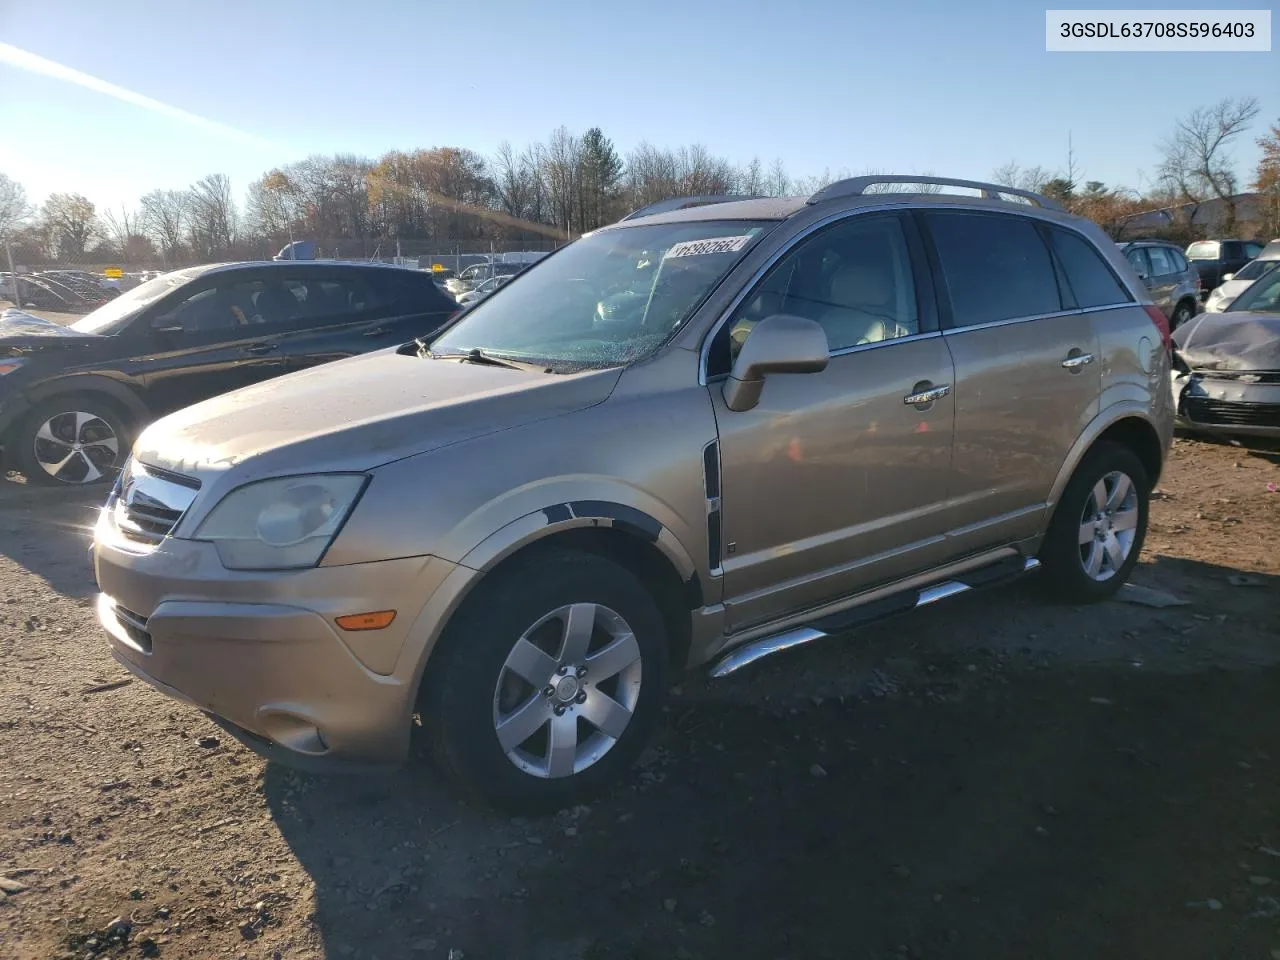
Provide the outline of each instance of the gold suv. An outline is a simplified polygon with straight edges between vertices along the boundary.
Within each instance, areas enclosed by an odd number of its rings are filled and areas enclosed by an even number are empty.
[[[1167,323],[1118,249],[1098,228],[1036,195],[976,182],[869,176],[835,183],[807,198],[669,200],[574,242],[515,278],[430,339],[317,367],[203,402],[158,421],[142,434],[97,524],[94,547],[101,623],[120,662],[161,689],[197,706],[268,758],[315,768],[374,766],[405,759],[417,724],[443,770],[488,801],[519,809],[555,808],[619,778],[657,723],[671,669],[705,665],[721,677],[773,652],[1036,569],[1060,596],[1079,603],[1112,595],[1138,561],[1149,501],[1172,437]]]

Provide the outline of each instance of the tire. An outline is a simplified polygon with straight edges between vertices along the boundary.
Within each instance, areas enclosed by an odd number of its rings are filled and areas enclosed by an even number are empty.
[[[472,795],[490,805],[517,813],[544,814],[594,796],[620,780],[642,751],[658,721],[665,696],[669,649],[663,619],[650,593],[627,569],[594,554],[559,549],[541,553],[502,572],[491,583],[481,584],[447,629],[432,655],[419,703],[421,720],[437,765]],[[592,675],[592,663],[607,671],[626,663],[620,672]],[[588,649],[586,658],[567,648]],[[593,660],[607,648],[608,660]],[[593,723],[598,720],[610,729],[608,734]],[[586,672],[579,680],[575,666]]]
[[[1103,442],[1091,449],[1070,479],[1056,508],[1040,554],[1047,589],[1058,600],[1071,603],[1095,602],[1111,597],[1128,578],[1138,560],[1147,529],[1150,485],[1145,468],[1135,453],[1119,444]],[[1097,519],[1097,500],[1106,495],[1101,520]],[[1127,483],[1127,492],[1119,495],[1117,484]],[[1092,527],[1095,539],[1081,542]]]
[[[114,481],[130,450],[131,440],[130,425],[109,400],[95,394],[64,394],[38,402],[19,422],[10,437],[17,466],[32,484],[83,486]]]
[[[1170,320],[1170,331],[1175,330],[1181,325],[1193,318],[1196,314],[1196,305],[1188,301],[1182,301],[1177,306]]]

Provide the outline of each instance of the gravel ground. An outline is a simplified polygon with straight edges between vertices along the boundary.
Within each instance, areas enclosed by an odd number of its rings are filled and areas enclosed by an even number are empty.
[[[662,733],[634,775],[605,800],[538,821],[513,820],[461,805],[422,762],[384,779],[314,778],[265,765],[197,713],[128,678],[109,656],[94,622],[85,535],[94,504],[85,496],[0,482],[0,892],[0,957],[493,958],[1087,958],[1280,956],[1280,746],[1280,492],[1280,455],[1183,439],[1154,502],[1146,556],[1134,582],[1189,602],[1165,609],[1120,600],[1089,608],[1049,606],[1029,583],[966,598],[767,661],[724,682],[687,675],[674,690]]]

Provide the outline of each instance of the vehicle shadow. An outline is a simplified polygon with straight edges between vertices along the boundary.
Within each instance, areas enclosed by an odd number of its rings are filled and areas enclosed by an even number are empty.
[[[1091,957],[1265,955],[1272,927],[1241,919],[1267,905],[1250,876],[1278,869],[1258,845],[1280,843],[1270,807],[1280,783],[1273,733],[1280,716],[1280,672],[1275,658],[1223,670],[1198,658],[1223,631],[1212,612],[1229,608],[1233,629],[1275,649],[1280,633],[1274,615],[1280,577],[1236,588],[1226,567],[1163,561],[1143,573],[1150,583],[1200,585],[1189,607],[1158,609],[1123,602],[1083,608],[1048,606],[1018,586],[860,632],[855,643],[823,643],[762,664],[750,676],[712,683],[690,676],[674,692],[657,742],[628,781],[602,801],[529,822],[469,807],[443,786],[425,761],[379,781],[310,777],[269,765],[262,784],[272,815],[315,886],[314,922],[328,955],[558,958],[647,957]],[[1110,661],[1065,655],[1047,668],[1032,655],[1019,660],[1028,629],[1064,649],[1090,629],[1121,640]],[[1187,639],[1188,669],[1137,669],[1132,644],[1175,649]]]
[[[55,488],[30,485],[0,474],[0,555],[42,578],[58,593],[72,597],[87,597],[94,591],[93,575],[88,553],[96,513],[107,493],[107,487],[79,488]]]

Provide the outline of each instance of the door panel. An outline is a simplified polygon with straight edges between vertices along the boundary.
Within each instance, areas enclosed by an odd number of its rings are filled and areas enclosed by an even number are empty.
[[[956,413],[954,452],[949,494],[953,505],[952,534],[958,552],[967,552],[1036,535],[1043,526],[1045,501],[1071,445],[1097,413],[1101,370],[1097,337],[1088,315],[1073,313],[980,328],[949,330],[946,335],[956,369]],[[1095,358],[1072,368],[1062,364],[1086,356]]]
[[[138,344],[128,370],[145,389],[149,405],[159,415],[283,373],[285,368],[278,337],[278,329],[265,320],[255,301],[261,282],[236,274],[237,280],[201,286],[176,304],[166,304],[161,310],[142,314],[126,334]]]
[[[919,339],[891,342],[831,358],[828,369],[818,374],[773,376],[765,384],[760,405],[745,413],[727,410],[718,385],[710,385],[719,428],[722,471],[723,548],[726,618],[732,630],[938,564],[946,557],[941,516],[951,458],[953,403],[951,394],[923,408],[906,405],[903,400],[924,381],[943,386],[952,383],[952,368],[945,341],[935,334]]]
[[[720,431],[723,595],[730,630],[793,612],[939,563],[946,546],[941,515],[951,454],[952,366],[945,342],[939,333],[921,245],[913,222],[896,214],[851,216],[802,239],[770,269],[716,338],[729,363],[757,321],[778,313],[807,317],[823,327],[832,355],[824,372],[769,377],[757,407],[747,411],[728,411],[718,384],[709,385]],[[934,386],[946,390],[936,400],[912,406],[903,400]]]
[[[1011,214],[946,211],[925,214],[926,235],[938,259],[946,320],[944,333],[955,367],[955,422],[948,522],[949,538],[958,555],[1031,537],[1043,529],[1044,505],[1059,470],[1076,439],[1097,412],[1102,366],[1097,336],[1089,317],[1076,309],[1128,298],[1116,277],[1084,236]]]

